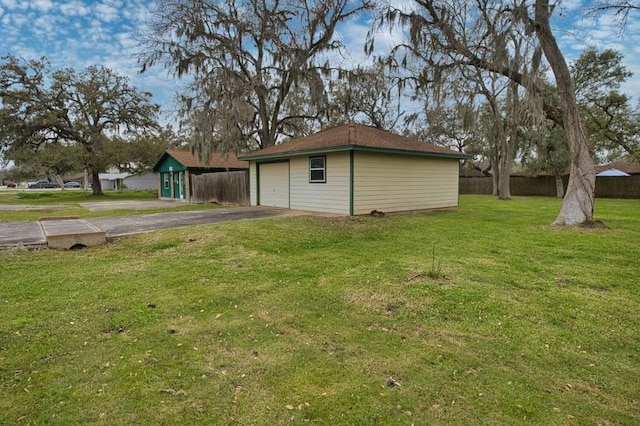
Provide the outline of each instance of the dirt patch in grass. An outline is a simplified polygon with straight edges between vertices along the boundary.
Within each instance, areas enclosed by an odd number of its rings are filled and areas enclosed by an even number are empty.
[[[352,290],[346,297],[346,301],[351,304],[355,305],[367,311],[371,311],[388,315],[394,315],[404,313],[409,313],[414,314],[422,311],[434,301],[426,297],[418,300],[410,297],[393,294],[379,290],[365,289]]]
[[[601,220],[594,220],[590,221],[586,221],[580,224],[580,227],[590,229],[609,229],[609,227]]]

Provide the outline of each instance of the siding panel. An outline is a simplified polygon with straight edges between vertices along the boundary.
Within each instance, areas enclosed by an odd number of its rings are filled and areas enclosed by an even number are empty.
[[[303,156],[291,157],[290,162],[291,184],[291,209],[341,214],[349,214],[349,187],[350,183],[349,162],[349,152],[326,154],[326,183],[309,183],[309,156]]]
[[[458,187],[459,161],[455,159],[432,158],[390,154],[383,154],[356,152],[354,160],[354,214],[367,214],[374,210],[389,212],[454,207],[458,206]]]

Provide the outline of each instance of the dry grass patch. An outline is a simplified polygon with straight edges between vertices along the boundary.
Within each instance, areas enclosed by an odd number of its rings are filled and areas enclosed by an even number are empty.
[[[428,298],[415,299],[408,296],[395,294],[379,290],[375,290],[368,288],[361,288],[349,293],[345,298],[349,303],[357,306],[364,310],[386,315],[393,315],[406,313],[413,314],[424,312],[427,307],[433,304],[433,300]]]

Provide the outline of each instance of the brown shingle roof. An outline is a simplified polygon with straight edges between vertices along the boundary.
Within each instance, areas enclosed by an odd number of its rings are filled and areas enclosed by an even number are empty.
[[[281,157],[311,152],[358,149],[380,151],[403,151],[409,153],[460,158],[467,158],[465,154],[458,152],[426,142],[422,142],[416,139],[402,136],[365,125],[351,123],[324,130],[309,136],[289,140],[280,144],[239,156],[240,158],[249,159]]]
[[[628,174],[640,174],[640,164],[622,161],[618,161],[608,164],[600,166],[596,166],[596,174],[612,168],[622,171]]]
[[[195,155],[187,151],[169,150],[165,152],[170,155],[186,167],[191,168],[248,168],[250,164],[246,161],[241,161],[233,154],[228,154],[226,158],[223,156],[216,154],[207,162],[203,162]]]

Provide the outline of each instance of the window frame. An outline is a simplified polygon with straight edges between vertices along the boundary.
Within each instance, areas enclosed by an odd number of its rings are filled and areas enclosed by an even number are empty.
[[[163,173],[163,188],[166,190],[170,189],[170,173]]]
[[[326,183],[327,179],[326,173],[327,171],[326,156],[309,156],[309,183],[315,184],[316,183]],[[323,167],[318,167],[312,168],[312,161],[317,159],[322,159],[323,163]],[[312,172],[322,170],[322,179],[312,179]]]

